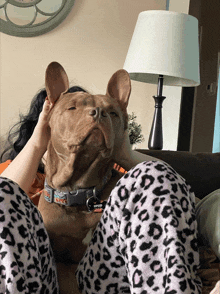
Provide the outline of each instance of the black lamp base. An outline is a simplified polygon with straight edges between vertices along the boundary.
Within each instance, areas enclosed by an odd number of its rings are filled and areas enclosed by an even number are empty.
[[[163,140],[162,121],[162,106],[163,100],[167,97],[163,96],[153,96],[153,97],[155,101],[155,109],[153,121],[149,138],[148,144],[148,148],[152,150],[162,150],[163,146]]]
[[[149,138],[148,144],[148,148],[152,150],[162,150],[163,146],[163,141],[162,122],[162,106],[163,100],[167,97],[163,96],[162,97],[163,83],[163,79],[164,79],[163,75],[159,75],[158,82],[157,96],[153,96],[153,97],[155,101],[155,109],[153,121]]]

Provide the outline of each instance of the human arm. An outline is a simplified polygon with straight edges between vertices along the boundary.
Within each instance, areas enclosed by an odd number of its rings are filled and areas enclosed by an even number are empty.
[[[114,159],[116,163],[128,171],[129,170],[136,165],[144,161],[161,160],[154,157],[150,156],[146,154],[143,154],[137,151],[133,150],[132,151],[132,146],[130,144],[129,135],[128,130],[126,130],[124,135],[124,139],[123,143],[117,151],[116,149],[116,155]]]
[[[46,100],[43,106],[43,109],[39,117],[39,119],[32,136],[20,153],[16,157],[11,163],[3,172],[0,176],[10,179],[15,182],[16,182],[27,194],[29,190],[34,179],[36,175],[39,164],[40,161],[47,148],[47,146],[50,136],[50,131],[48,125],[48,115],[53,105],[47,100]]]

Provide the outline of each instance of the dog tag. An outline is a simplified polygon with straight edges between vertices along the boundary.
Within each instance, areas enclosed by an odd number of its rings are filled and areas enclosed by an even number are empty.
[[[98,212],[96,213],[100,212],[103,212],[105,208],[106,204],[106,201],[102,201],[102,199],[99,204],[95,204],[94,207],[93,213],[94,212]]]
[[[88,211],[98,212],[102,212],[104,209],[106,205],[106,201],[101,201],[96,197],[93,196],[91,197],[87,200],[86,206],[87,204]]]

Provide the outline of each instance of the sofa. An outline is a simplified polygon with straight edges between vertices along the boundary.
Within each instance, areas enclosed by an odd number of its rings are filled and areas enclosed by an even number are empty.
[[[198,224],[198,228],[199,232],[198,236],[198,240],[200,256],[200,274],[203,284],[203,289],[202,294],[220,294],[220,212],[220,153],[194,153],[186,151],[147,150],[145,149],[136,149],[136,151],[155,157],[164,161],[171,165],[181,176],[185,178],[188,184],[190,184],[193,191],[196,197],[196,213]]]

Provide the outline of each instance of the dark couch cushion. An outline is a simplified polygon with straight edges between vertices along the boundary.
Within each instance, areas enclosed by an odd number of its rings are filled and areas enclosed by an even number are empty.
[[[153,156],[166,162],[172,166],[180,175],[186,179],[186,180],[191,186],[195,194],[200,200],[213,191],[220,188],[220,153],[195,153],[184,151],[176,151],[156,150],[136,149],[136,151]]]

